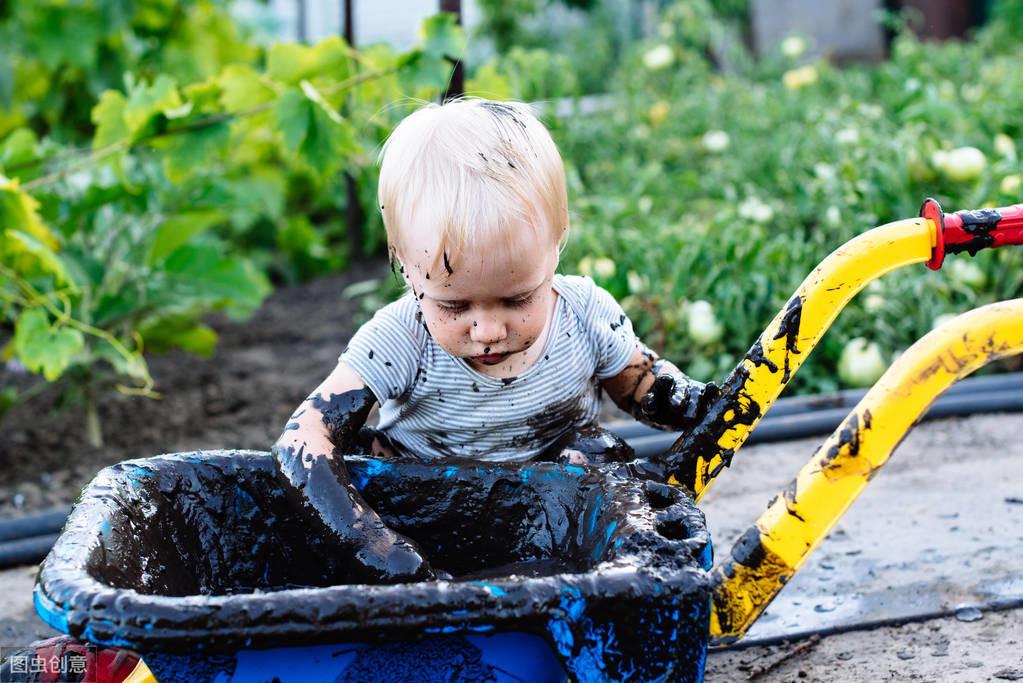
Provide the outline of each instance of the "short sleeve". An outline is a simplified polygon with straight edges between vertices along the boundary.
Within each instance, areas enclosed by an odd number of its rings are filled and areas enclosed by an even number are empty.
[[[588,279],[584,279],[590,286],[589,298],[584,323],[589,332],[596,359],[595,378],[602,380],[617,375],[626,367],[633,356],[638,343],[631,321],[611,294]]]
[[[402,396],[413,387],[422,356],[422,346],[417,336],[416,305],[407,296],[377,311],[373,318],[358,329],[339,358],[356,371],[380,403]]]

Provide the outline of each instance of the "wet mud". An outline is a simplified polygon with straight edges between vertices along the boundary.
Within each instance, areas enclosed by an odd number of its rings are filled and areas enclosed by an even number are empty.
[[[801,323],[803,300],[799,295],[792,297],[787,304],[774,339],[785,339],[785,353],[782,368],[765,356],[762,339],[757,340],[732,372],[719,390],[711,384],[707,386],[715,393],[704,398],[708,407],[698,424],[682,435],[665,455],[665,471],[691,491],[701,489],[731,463],[734,449],[720,447],[719,442],[723,436],[738,425],[752,426],[763,416],[764,408],[747,392],[751,368],[765,367],[773,374],[783,371],[780,383],[782,388],[790,381],[795,363],[791,361],[792,356],[801,354],[798,344]],[[718,455],[722,461],[708,472],[701,473],[700,464],[712,461]]]
[[[198,647],[212,656],[228,656],[242,649],[330,642],[407,642],[430,636],[516,631],[542,636],[567,674],[574,680],[699,680],[708,633],[711,549],[702,514],[679,488],[620,477],[607,469],[546,464],[411,463],[359,457],[347,458],[352,484],[387,525],[415,540],[444,580],[367,586],[348,557],[297,514],[278,482],[273,457],[263,453],[223,451],[129,461],[102,471],[88,488],[42,570],[36,597],[47,622],[79,639],[137,649],[150,661],[151,653],[190,655]]]
[[[962,229],[972,237],[969,241],[958,243],[946,243],[945,248],[946,253],[955,254],[966,252],[973,256],[982,250],[993,246],[995,241],[992,234],[1002,217],[1001,213],[996,209],[981,209],[970,211],[960,211],[955,214],[962,218]]]
[[[306,445],[275,445],[273,451],[277,482],[308,528],[316,530],[342,552],[357,558],[362,579],[375,583],[388,583],[433,577],[432,570],[413,541],[393,532],[366,503],[351,481],[342,453],[355,451],[360,431],[377,399],[368,388],[364,388],[332,395],[326,400],[318,393],[307,400],[313,410],[320,413],[334,448],[334,453],[314,453],[306,450]]]

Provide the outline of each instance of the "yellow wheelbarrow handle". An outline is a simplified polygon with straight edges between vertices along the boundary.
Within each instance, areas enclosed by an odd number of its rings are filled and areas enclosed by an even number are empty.
[[[668,483],[687,486],[698,502],[716,476],[730,463],[731,456],[737,451],[847,303],[870,282],[893,270],[912,264],[926,262],[931,258],[936,239],[936,222],[925,218],[915,218],[895,222],[873,229],[849,241],[826,258],[804,281],[786,306],[773,320],[723,385],[721,398],[711,407],[706,419],[695,429],[681,437],[666,454]]]
[[[1023,298],[984,306],[959,316],[920,339],[895,362],[793,480],[769,505],[768,509],[732,548],[730,559],[713,569],[714,584],[710,634],[716,643],[723,644],[740,638],[797,570],[885,463],[913,425],[950,385],[992,361],[1023,352]]]

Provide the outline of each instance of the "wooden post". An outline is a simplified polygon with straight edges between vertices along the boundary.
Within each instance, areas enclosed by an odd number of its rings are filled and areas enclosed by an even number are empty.
[[[455,97],[463,96],[464,92],[464,78],[463,59],[458,59],[455,63],[454,69],[449,86],[442,99],[442,101]],[[461,0],[440,0],[440,12],[450,12],[456,14],[456,23],[462,26]]]
[[[307,9],[306,0],[296,0],[296,37],[298,42],[304,43],[307,39]]]
[[[346,189],[346,231],[350,246],[349,255],[354,258],[361,256],[364,246],[362,228],[365,221],[361,205],[359,199],[357,182],[352,174],[346,170],[344,174]],[[351,47],[355,48],[354,11],[354,0],[342,0],[343,30],[345,40]]]

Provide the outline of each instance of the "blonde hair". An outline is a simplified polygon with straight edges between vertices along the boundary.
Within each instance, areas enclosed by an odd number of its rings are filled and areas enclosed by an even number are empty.
[[[527,104],[516,102],[501,102],[468,98],[424,106],[402,120],[386,141],[380,154],[381,166],[378,191],[378,200],[391,249],[406,253],[404,236],[413,231],[437,236],[436,258],[456,255],[479,244],[509,251],[516,242],[514,231],[523,223],[529,225],[538,239],[548,236],[560,247],[567,233],[569,222],[565,175],[562,159],[549,133]]]

